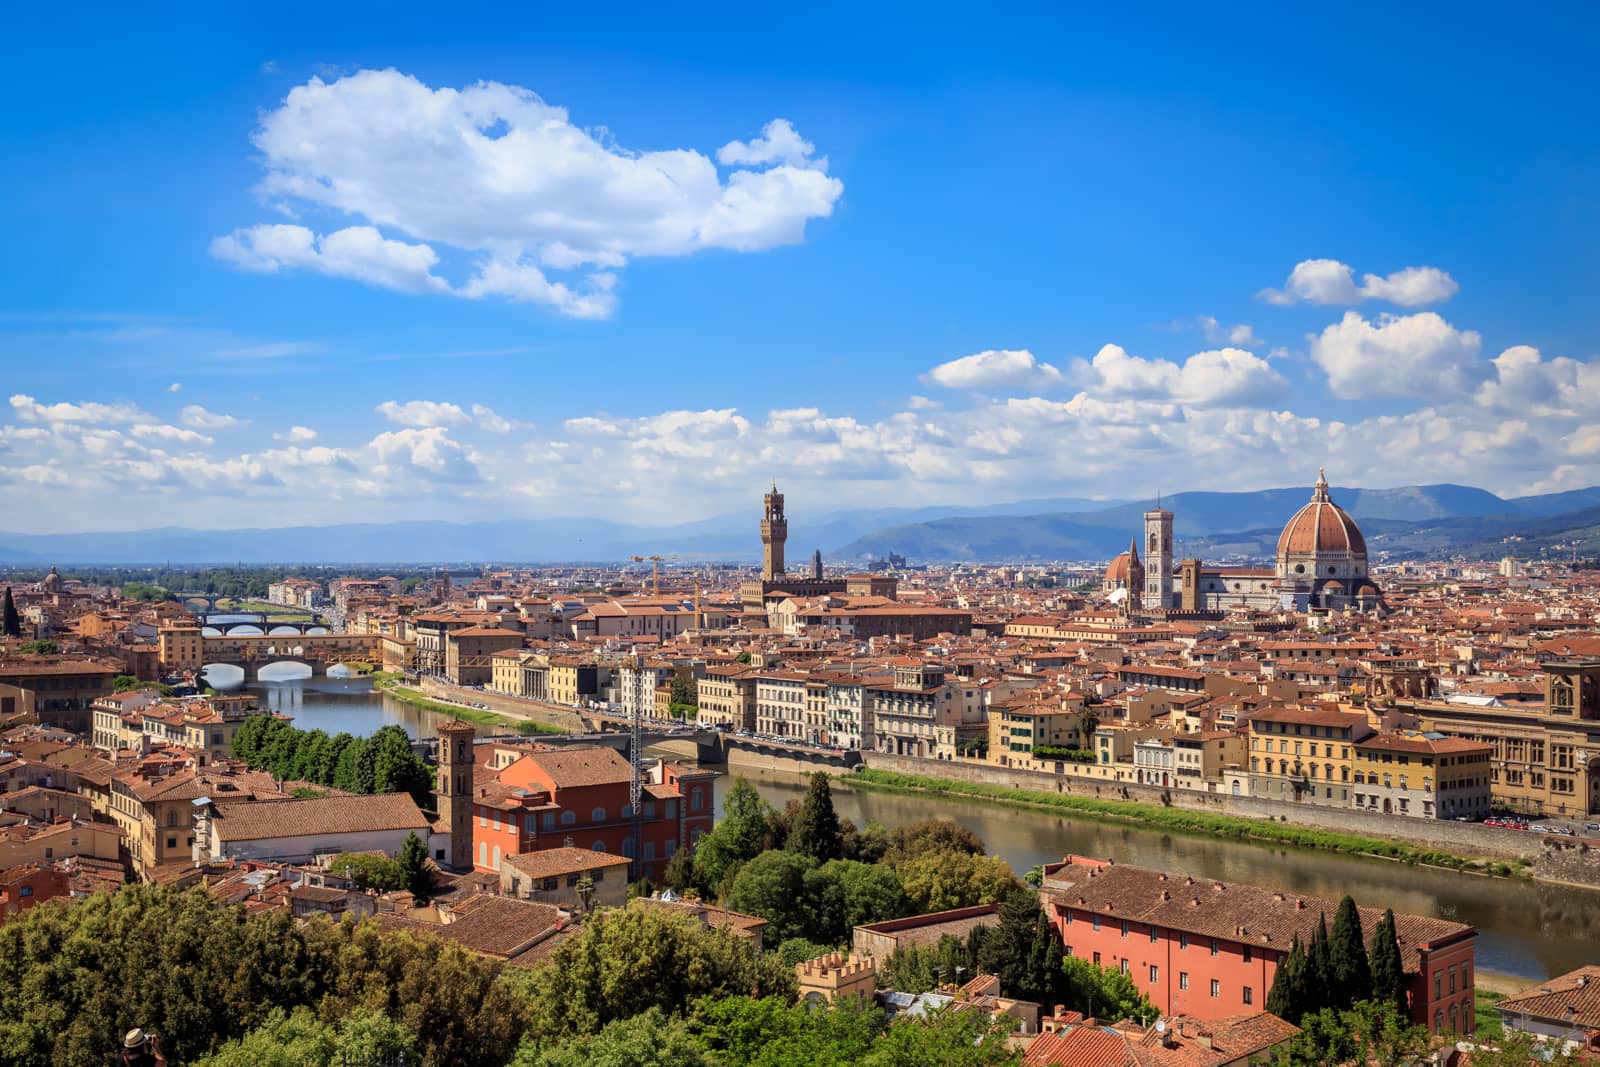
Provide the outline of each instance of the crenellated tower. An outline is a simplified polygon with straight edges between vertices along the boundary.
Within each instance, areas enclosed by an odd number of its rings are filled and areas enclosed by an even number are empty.
[[[760,526],[760,532],[763,545],[763,562],[762,579],[769,581],[785,574],[784,548],[787,536],[787,524],[784,512],[784,498],[774,484],[771,491],[764,496],[764,514]]]

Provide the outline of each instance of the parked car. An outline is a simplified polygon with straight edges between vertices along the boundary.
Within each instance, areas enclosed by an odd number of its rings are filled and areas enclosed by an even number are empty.
[[[1585,831],[1596,832],[1600,832],[1600,822],[1590,822],[1585,825]]]

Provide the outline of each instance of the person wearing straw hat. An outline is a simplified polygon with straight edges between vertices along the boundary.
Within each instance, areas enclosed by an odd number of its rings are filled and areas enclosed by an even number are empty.
[[[114,1062],[113,1067],[166,1067],[167,1061],[159,1047],[158,1035],[146,1032],[140,1028],[134,1028],[126,1034],[122,1051]]]

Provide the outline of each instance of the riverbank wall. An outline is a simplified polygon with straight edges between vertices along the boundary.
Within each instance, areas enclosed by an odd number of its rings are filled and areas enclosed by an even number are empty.
[[[1048,794],[1122,801],[1272,822],[1374,838],[1460,855],[1495,859],[1537,861],[1544,852],[1539,835],[1472,823],[1408,818],[1219,793],[1170,789],[1133,783],[1105,783],[1042,772],[1003,768],[972,761],[943,761],[866,752],[864,765],[871,769]]]
[[[486,705],[488,709],[510,717],[545,724],[570,733],[585,733],[589,729],[575,710],[481,690],[454,686],[433,677],[422,677],[415,687],[428,696],[442,701]]]

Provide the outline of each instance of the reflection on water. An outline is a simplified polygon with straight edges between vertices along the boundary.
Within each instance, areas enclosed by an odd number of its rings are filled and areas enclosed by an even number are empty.
[[[1600,893],[1419,868],[1384,860],[1197,837],[986,806],[978,802],[852,790],[843,782],[833,792],[836,812],[860,825],[872,820],[893,827],[932,817],[951,818],[975,832],[1020,874],[1035,864],[1060,860],[1067,852],[1105,857],[1126,863],[1174,870],[1214,880],[1244,882],[1336,900],[1348,893],[1364,906],[1380,906],[1467,923],[1478,928],[1477,963],[1480,970],[1537,981],[1595,961],[1595,945],[1600,942]],[[779,807],[805,795],[803,776],[740,770],[770,802]],[[718,779],[719,801],[728,778]]]
[[[388,725],[400,725],[412,738],[435,736],[441,715],[404,704],[374,690],[369,680],[356,677],[317,676],[277,680],[267,676],[234,690],[254,695],[262,707],[293,718],[295,727],[306,730],[320,729],[330,734],[345,732],[358,736],[367,736]],[[294,667],[303,665],[281,664],[273,667]],[[267,675],[274,668],[265,668],[262,673]]]

